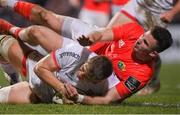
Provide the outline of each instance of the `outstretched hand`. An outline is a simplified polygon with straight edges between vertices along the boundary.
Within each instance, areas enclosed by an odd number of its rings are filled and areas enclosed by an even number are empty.
[[[89,46],[93,44],[92,40],[91,42],[89,38],[90,37],[87,37],[83,35],[76,40],[78,41],[80,45],[85,46]]]

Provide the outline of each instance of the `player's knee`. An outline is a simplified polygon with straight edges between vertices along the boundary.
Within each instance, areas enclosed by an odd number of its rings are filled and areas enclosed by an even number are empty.
[[[43,31],[42,26],[34,25],[29,28],[28,36],[39,37],[37,36],[42,35]]]
[[[12,86],[8,86],[8,87],[1,88],[0,91],[0,103],[8,103],[9,96],[11,89]]]
[[[37,40],[38,42],[41,37],[39,36],[43,36],[43,30],[41,26],[34,25],[30,27],[27,29],[27,36],[28,36],[26,40],[25,41],[32,45],[37,45],[38,44]]]
[[[17,40],[11,36],[7,35],[0,35],[0,55],[5,59],[8,61],[9,60],[8,55],[8,51],[11,45],[15,42],[17,42]]]

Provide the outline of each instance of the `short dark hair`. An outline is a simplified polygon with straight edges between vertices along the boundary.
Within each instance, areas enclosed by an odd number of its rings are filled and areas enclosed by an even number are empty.
[[[158,41],[158,45],[155,50],[160,53],[161,52],[168,48],[172,45],[173,41],[171,34],[168,30],[164,28],[159,26],[156,26],[152,28],[151,31],[152,36]]]
[[[87,76],[92,77],[94,77],[90,79],[98,80],[102,80],[107,78],[112,74],[113,68],[111,60],[110,61],[107,57],[100,55],[102,56],[96,56],[90,59],[89,64],[90,65],[89,68],[89,75]]]

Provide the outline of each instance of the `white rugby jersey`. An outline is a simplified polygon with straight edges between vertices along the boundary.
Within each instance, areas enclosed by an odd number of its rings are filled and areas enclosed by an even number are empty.
[[[168,23],[164,22],[160,19],[160,14],[161,14],[173,8],[173,6],[175,3],[175,1],[173,0],[131,0],[122,8],[121,12],[123,13],[124,12],[127,14],[124,14],[130,18],[133,17],[133,19],[135,19],[143,26],[145,30],[148,30],[153,27],[157,25],[157,26],[166,27]]]
[[[149,10],[153,13],[159,14],[163,12],[165,12],[171,9],[172,9],[173,5],[174,7],[175,1],[176,0],[136,0],[139,5]]]
[[[60,80],[65,83],[70,83],[77,88],[79,93],[89,95],[93,95],[95,96],[100,95],[104,95],[107,91],[109,89],[113,87],[120,82],[118,78],[116,77],[114,73],[107,79],[103,81],[96,84],[94,84],[88,81],[83,80],[79,80],[77,76],[76,75],[76,71],[82,63],[88,59],[98,55],[94,53],[79,45],[78,43],[71,40],[67,38],[63,38],[63,47],[57,50],[53,53],[54,59],[57,64],[60,68],[59,71],[55,72],[55,76]],[[28,57],[26,61],[27,75],[30,86],[32,89],[41,100],[43,102],[51,102],[55,92],[54,92],[53,88],[52,88],[41,80],[39,78],[34,72],[33,69],[38,60],[42,59],[42,55],[36,52],[32,52]]]
[[[64,46],[64,47],[57,50],[53,53],[53,54],[55,61],[59,67],[60,69],[56,74],[57,78],[62,81],[66,83],[68,83],[68,82],[75,86],[78,90],[79,92],[84,93],[88,95],[102,95],[107,92],[107,90],[114,86],[119,82],[118,78],[116,78],[115,74],[112,74],[108,79],[96,84],[92,83],[88,81],[83,80],[79,80],[76,74],[76,72],[83,63],[89,59],[97,55],[98,54],[96,54],[81,46],[77,43],[69,39],[64,38],[64,43],[69,43]]]

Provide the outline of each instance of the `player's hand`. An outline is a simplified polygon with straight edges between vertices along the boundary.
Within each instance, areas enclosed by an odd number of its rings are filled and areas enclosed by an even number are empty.
[[[70,83],[68,83],[64,84],[64,85],[67,92],[66,97],[71,100],[74,101],[76,101],[78,97],[78,93],[76,88],[71,85]]]
[[[171,10],[166,12],[161,14],[160,17],[161,20],[166,23],[170,23],[174,17],[175,15]]]
[[[59,104],[74,104],[74,101],[68,99],[67,95],[68,93],[66,87],[65,89],[65,85],[64,85],[59,92],[56,93],[52,100],[54,103]]]
[[[84,46],[88,46],[93,44],[93,43],[90,39],[90,38],[83,35],[82,36],[77,39],[77,40],[80,44],[80,45]]]

